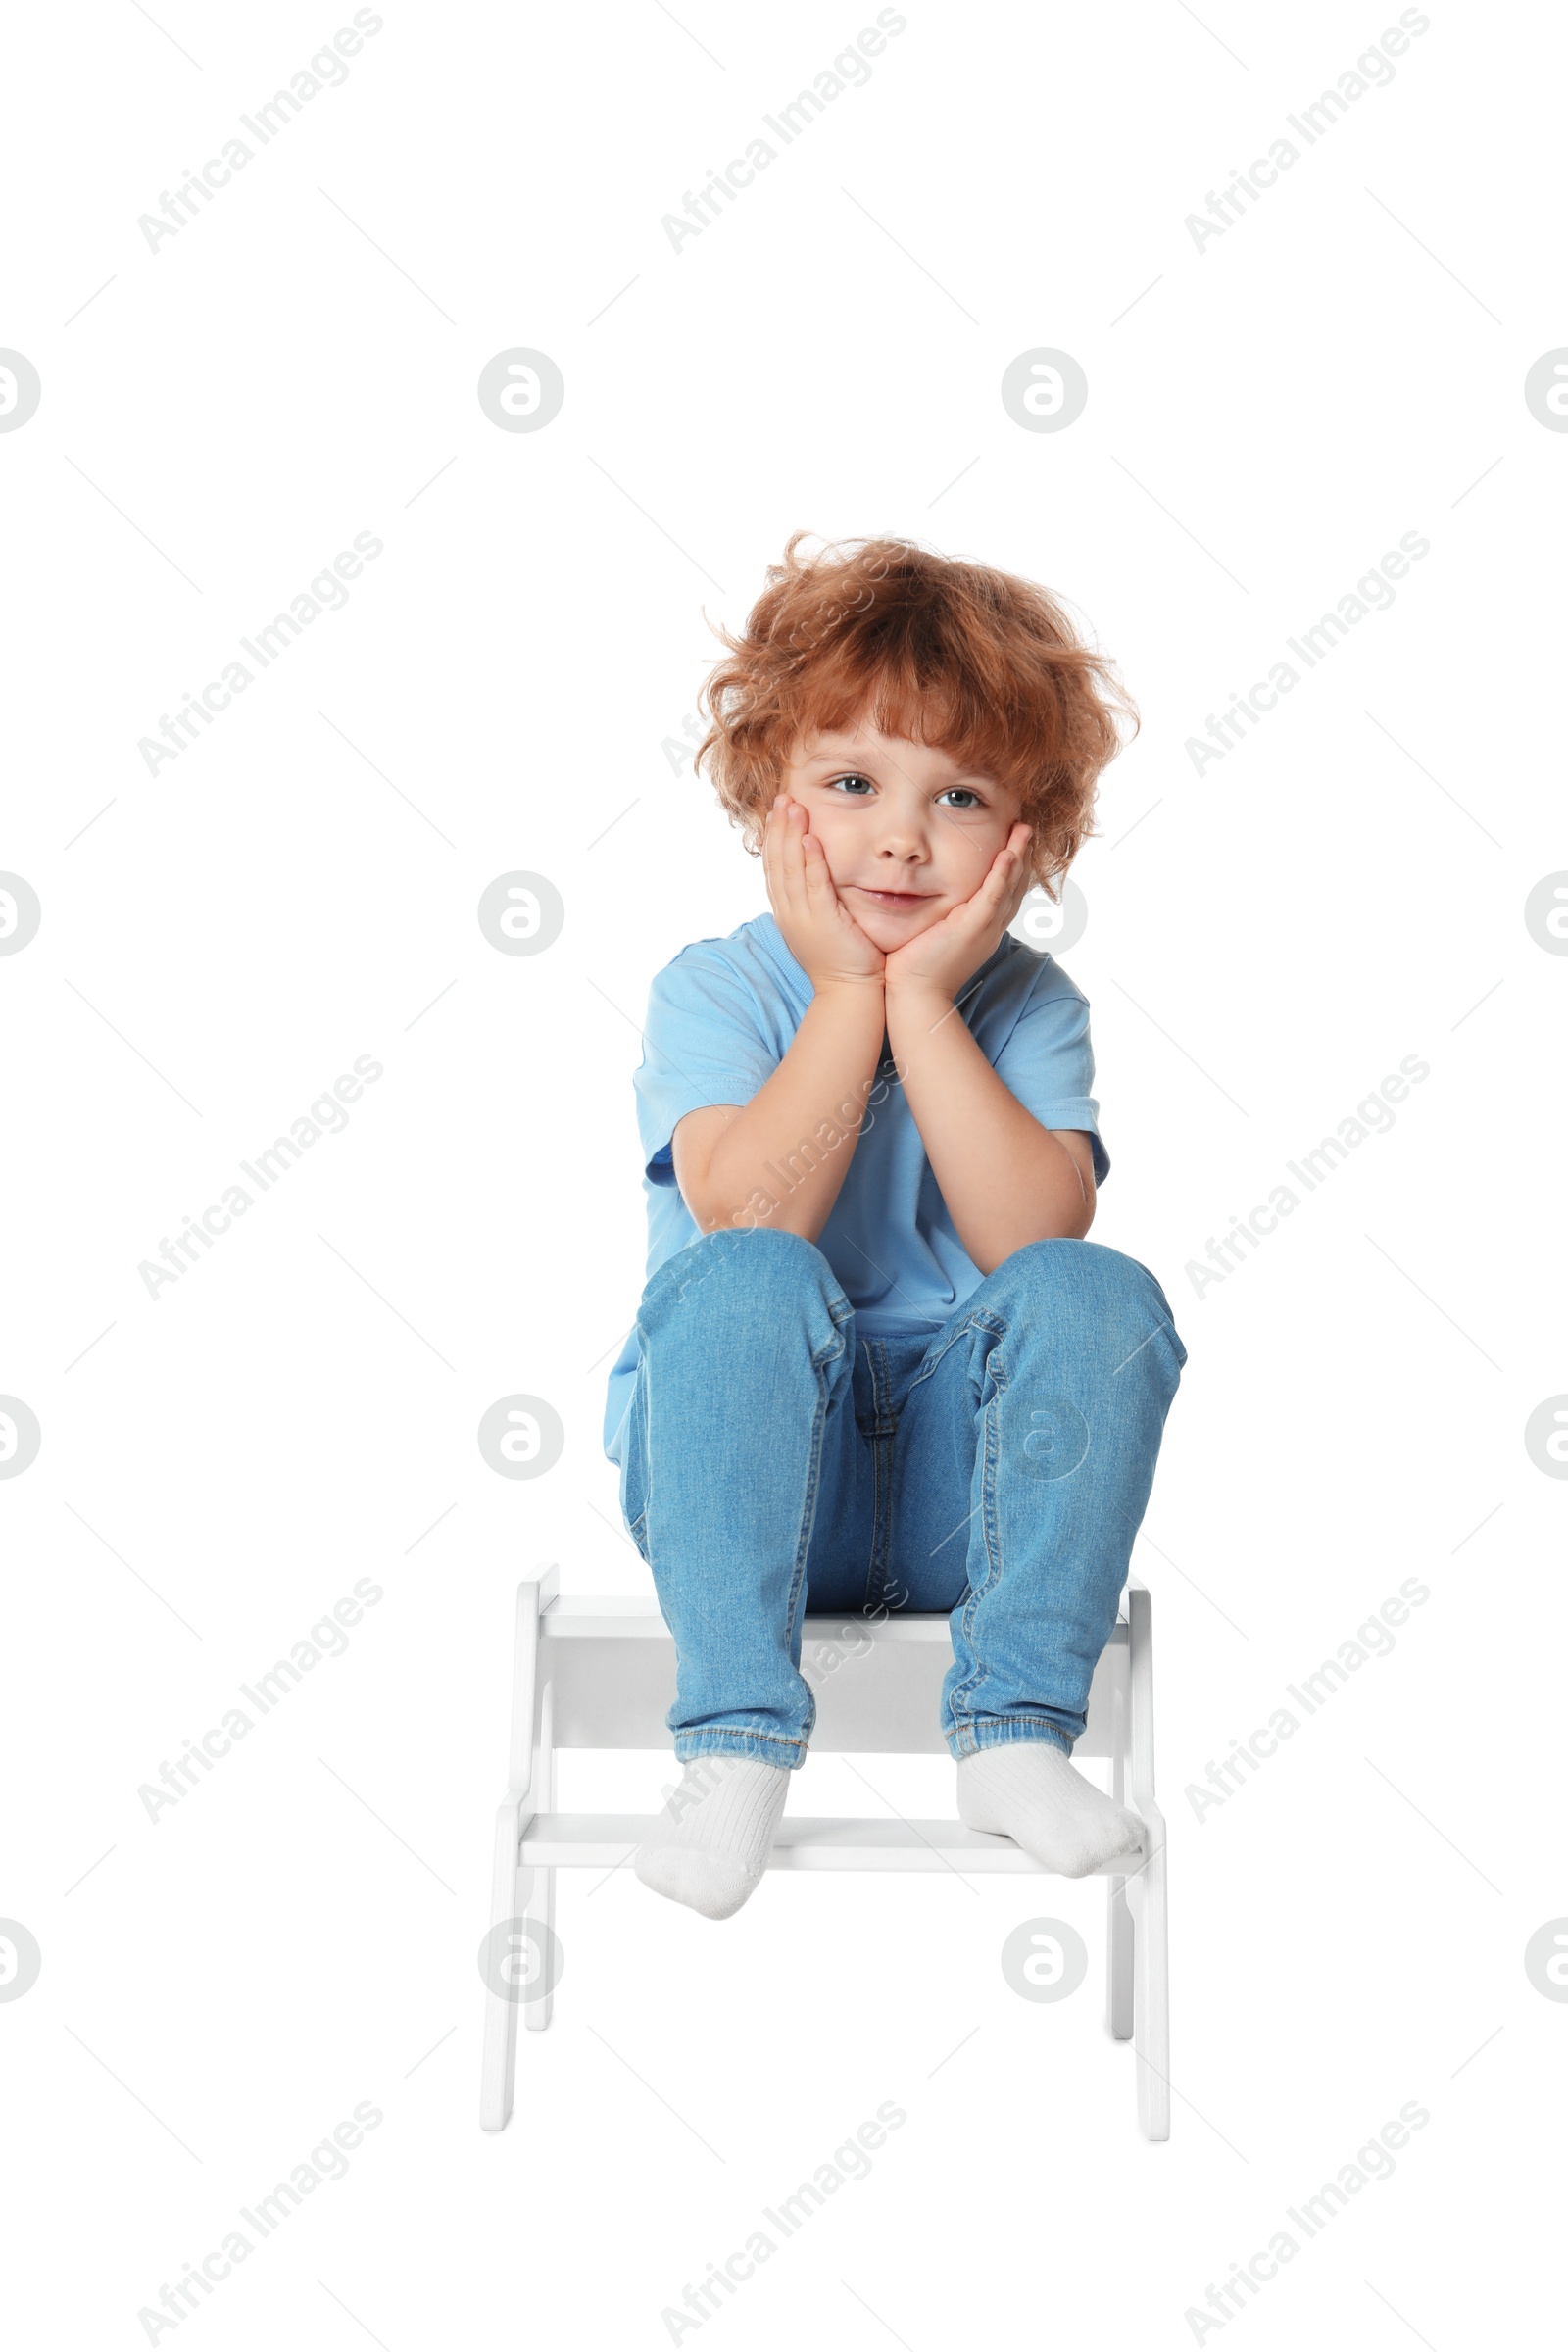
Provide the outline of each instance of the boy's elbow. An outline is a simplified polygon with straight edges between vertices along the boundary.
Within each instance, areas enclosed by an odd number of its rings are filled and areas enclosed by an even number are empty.
[[[780,1202],[759,1189],[743,1201],[733,1201],[701,1192],[695,1197],[682,1193],[687,1207],[701,1234],[771,1228],[796,1234],[801,1238],[815,1242],[826,1219],[826,1213],[812,1211],[803,1202]]]
[[[754,1190],[746,1199],[705,1170],[703,1174],[691,1172],[679,1188],[686,1207],[700,1233],[736,1230],[778,1220],[768,1196]]]
[[[756,1211],[726,1200],[716,1188],[695,1186],[682,1189],[682,1196],[689,1213],[701,1234],[737,1229],[758,1221]]]
[[[1019,1250],[1039,1241],[1060,1239],[1085,1239],[1094,1215],[1094,1204],[1091,1200],[1074,1215],[1044,1218],[1006,1247],[985,1251],[970,1248],[969,1254],[983,1277],[988,1276]]]
[[[706,1106],[685,1114],[676,1124],[671,1141],[671,1155],[676,1182],[685,1206],[702,1234],[731,1222],[722,1196],[722,1181],[714,1182],[713,1163],[722,1134],[737,1112],[730,1106]]]

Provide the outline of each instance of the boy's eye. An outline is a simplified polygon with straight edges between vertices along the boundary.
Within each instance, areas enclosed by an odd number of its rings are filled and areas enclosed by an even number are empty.
[[[873,781],[858,771],[846,771],[827,780],[828,790],[837,792],[842,789],[845,797],[863,797],[876,789]],[[951,802],[956,813],[968,813],[983,810],[985,805],[978,793],[969,787],[951,787],[938,796],[938,803]]]

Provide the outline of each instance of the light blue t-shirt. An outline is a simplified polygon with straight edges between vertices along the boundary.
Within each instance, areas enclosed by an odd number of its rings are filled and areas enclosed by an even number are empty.
[[[648,1276],[700,1235],[675,1180],[670,1141],[678,1119],[697,1107],[748,1103],[781,1061],[813,996],[811,983],[785,944],[772,913],[765,911],[722,939],[703,939],[684,948],[651,982],[643,1060],[634,1076],[648,1209]],[[938,1189],[906,1095],[895,1077],[884,1035],[884,1054],[847,1174],[817,1242],[856,1312],[856,1333],[878,1337],[941,1327],[983,1279],[958,1238]],[[1044,1127],[1088,1132],[1097,1186],[1111,1164],[1099,1135],[1087,1001],[1053,957],[1005,932],[997,950],[963,986],[958,1013],[1008,1089]],[[635,1324],[609,1378],[604,1435],[606,1456],[619,1462],[618,1443],[639,1361]]]

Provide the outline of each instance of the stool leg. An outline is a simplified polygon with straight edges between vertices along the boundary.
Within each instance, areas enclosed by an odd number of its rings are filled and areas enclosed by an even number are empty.
[[[1134,1927],[1127,1899],[1125,1878],[1113,1877],[1108,1882],[1106,2010],[1109,2033],[1119,2040],[1128,2040],[1134,2033]]]
[[[537,1793],[538,1810],[544,1814],[555,1810],[555,1753],[553,1741],[553,1682],[546,1681],[542,1690],[538,1740],[535,1748],[532,1787]],[[545,1932],[539,1939],[544,1952],[555,1951],[555,1900],[557,1870],[554,1866],[541,1866],[531,1873],[533,1885],[520,1914],[528,1925],[541,1925]],[[532,2032],[547,2031],[552,2019],[553,1984],[537,1997],[522,2004],[524,2026]]]
[[[1168,2141],[1170,2130],[1169,2031],[1164,1824],[1157,1814],[1150,1829],[1159,1842],[1142,1873],[1134,1883],[1135,1951],[1134,1981],[1135,2042],[1139,2120],[1145,2135],[1152,2141]]]
[[[1169,2023],[1166,1895],[1166,1828],[1154,1795],[1152,1604],[1149,1592],[1136,1578],[1128,1581],[1128,1667],[1129,1771],[1133,1803],[1146,1825],[1145,1865],[1125,1883],[1134,1928],[1134,2026],[1139,2120],[1146,2136],[1152,2141],[1168,2141],[1170,2126]]]
[[[1133,2034],[1134,1997],[1134,1927],[1126,1896],[1126,1878],[1118,1876],[1108,1880],[1106,1970],[1106,2021],[1111,2036],[1123,2041]],[[1111,1796],[1118,1805],[1126,1802],[1128,1713],[1124,1669],[1112,1710]]]
[[[497,1812],[494,1833],[490,1942],[502,1941],[504,1949],[489,1954],[481,2073],[481,2129],[497,2132],[507,2126],[514,2104],[518,2002],[513,1989],[512,1965],[521,1959],[521,1933],[537,1901],[536,1871],[519,1869],[521,1832],[540,1808],[539,1740],[536,1734],[536,1706],[549,1710],[550,1689],[541,1690],[539,1669],[539,1617],[559,1593],[559,1570],[553,1563],[537,1577],[523,1580],[517,1590],[507,1793]],[[548,1748],[548,1711],[541,1726]],[[551,1906],[547,1891],[543,1916],[549,1919]]]
[[[486,1989],[481,2077],[481,2130],[498,2132],[506,2128],[513,2109],[516,2043],[517,2004],[494,1984]],[[511,1796],[500,1805],[496,1821],[491,1924],[494,1933],[518,1915],[518,1905],[534,1874],[518,1872],[521,1802]]]
[[[554,1946],[556,1868],[539,1867],[534,1874],[536,1885],[523,1916],[530,1926],[541,1925],[546,1932],[540,1940],[546,1950]],[[546,2031],[552,2022],[553,1991],[553,1985],[535,1999],[523,2004],[523,2022],[528,2031]]]

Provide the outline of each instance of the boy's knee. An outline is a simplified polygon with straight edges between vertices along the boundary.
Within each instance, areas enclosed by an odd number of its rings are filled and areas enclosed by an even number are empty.
[[[797,1301],[820,1305],[836,1323],[849,1315],[850,1305],[825,1254],[806,1238],[775,1228],[761,1226],[717,1230],[700,1236],[658,1270],[645,1293],[643,1316],[659,1301],[677,1303],[683,1315],[695,1310],[721,1313],[732,1307],[738,1291],[744,1298],[747,1310],[776,1315]]]
[[[1071,1292],[1086,1297],[1099,1307],[1121,1300],[1148,1303],[1162,1320],[1173,1321],[1164,1294],[1154,1276],[1139,1261],[1108,1246],[1073,1237],[1052,1237],[1023,1246],[995,1269],[990,1279],[1020,1294],[1050,1298]]]
[[[988,1280],[1023,1288],[1056,1287],[1114,1278],[1111,1263],[1131,1268],[1134,1262],[1105,1246],[1073,1237],[1049,1237],[1019,1247],[995,1268]]]
[[[838,1294],[839,1286],[827,1256],[811,1241],[787,1230],[762,1224],[711,1231],[704,1235],[689,1250],[702,1255],[701,1273],[716,1263],[755,1286],[786,1291],[803,1287]]]

